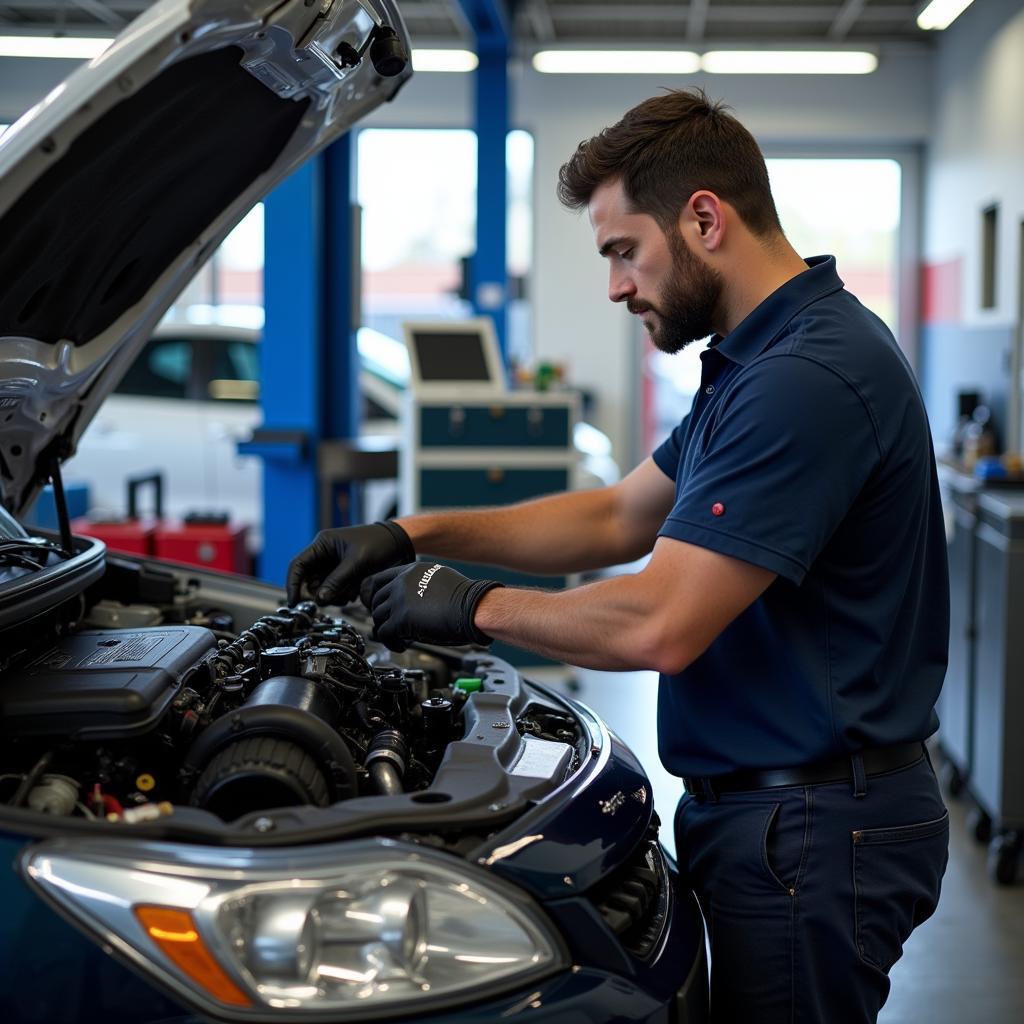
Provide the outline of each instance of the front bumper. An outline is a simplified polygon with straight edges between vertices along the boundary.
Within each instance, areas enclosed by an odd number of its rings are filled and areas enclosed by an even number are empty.
[[[0,884],[5,912],[0,921],[0,1013],[9,1024],[87,1024],[98,1019],[111,1024],[210,1024],[210,1019],[194,1015],[100,947],[35,895],[12,870]],[[526,989],[515,990],[483,1003],[454,1007],[415,1019],[416,1024],[491,1024],[495,1021],[524,1019],[545,1024],[594,1024],[598,1022],[637,1022],[641,1024],[705,1024],[707,1017],[707,967],[702,919],[692,894],[675,893],[670,918],[657,950],[645,961],[631,960],[626,970],[616,971],[576,964]],[[24,846],[25,838],[8,835],[0,839],[0,861],[12,865]],[[579,950],[586,947],[586,936],[566,936]]]

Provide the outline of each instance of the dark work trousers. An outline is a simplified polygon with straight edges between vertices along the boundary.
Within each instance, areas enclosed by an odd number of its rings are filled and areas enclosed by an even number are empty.
[[[711,957],[711,1021],[715,1024],[864,1024],[874,1022],[890,991],[889,973],[911,931],[935,911],[948,855],[948,819],[930,763],[925,757],[899,770],[860,779],[860,784],[847,782],[730,793],[701,802],[688,793],[682,798],[674,820],[680,873],[696,892],[709,930]]]

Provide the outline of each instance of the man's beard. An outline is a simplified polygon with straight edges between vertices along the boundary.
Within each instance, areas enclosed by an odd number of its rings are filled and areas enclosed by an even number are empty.
[[[660,350],[669,354],[675,354],[694,341],[702,339],[714,333],[713,323],[723,287],[721,274],[706,265],[688,249],[677,229],[673,227],[665,234],[673,265],[673,272],[662,292],[658,308],[642,303],[627,302],[627,307],[633,314],[650,309],[655,317],[645,323],[653,344]]]

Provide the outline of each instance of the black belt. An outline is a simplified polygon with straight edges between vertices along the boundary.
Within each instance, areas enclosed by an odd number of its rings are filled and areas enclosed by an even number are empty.
[[[716,776],[684,776],[683,781],[688,792],[701,800],[712,798],[722,793],[854,781],[853,755],[799,767],[763,770],[743,770]],[[876,775],[908,766],[924,756],[924,746],[920,741],[892,746],[866,749],[858,752],[866,776]]]

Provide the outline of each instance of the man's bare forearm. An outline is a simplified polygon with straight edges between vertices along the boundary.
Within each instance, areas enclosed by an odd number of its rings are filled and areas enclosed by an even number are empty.
[[[483,597],[476,611],[475,624],[494,639],[515,644],[552,659],[585,668],[615,671],[650,669],[660,670],[664,663],[662,651],[664,642],[658,631],[657,617],[650,610],[650,591],[639,575],[623,575],[568,591],[552,592],[506,588],[492,590]]]
[[[651,669],[668,674],[677,673],[695,660],[739,613],[759,597],[776,578],[775,574],[759,566],[664,537],[657,542],[650,562],[638,573],[620,575],[582,587],[559,592],[505,588],[491,589],[481,597],[474,611],[473,625],[486,635],[574,665],[605,670]]]
[[[594,569],[632,560],[648,551],[653,538],[631,536],[620,521],[615,488],[605,488],[561,494],[500,508],[422,514],[397,520],[411,538],[417,553],[494,565],[542,575],[557,575]]]

